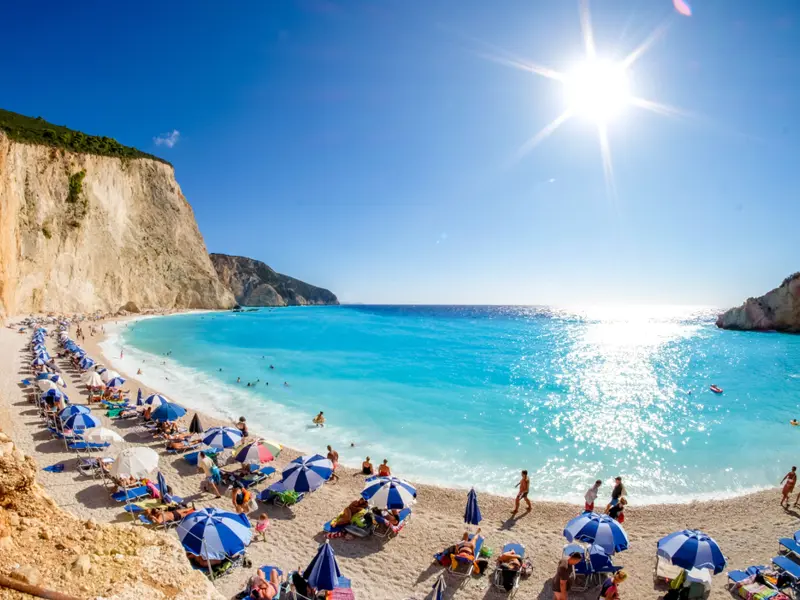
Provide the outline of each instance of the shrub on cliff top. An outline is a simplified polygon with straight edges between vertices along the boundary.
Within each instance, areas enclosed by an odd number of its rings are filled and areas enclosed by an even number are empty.
[[[61,126],[49,123],[40,117],[33,118],[9,111],[0,109],[0,130],[4,131],[11,139],[23,143],[44,145],[80,153],[123,158],[146,158],[169,164],[169,162],[161,158],[121,144],[112,138],[101,136],[93,136]]]

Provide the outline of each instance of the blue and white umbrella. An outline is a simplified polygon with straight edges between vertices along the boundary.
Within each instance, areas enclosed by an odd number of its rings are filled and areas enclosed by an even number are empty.
[[[121,388],[127,380],[121,377],[115,377],[110,379],[106,382],[106,388]]]
[[[237,514],[213,508],[204,508],[185,517],[178,526],[177,531],[178,536],[185,550],[190,553],[208,560],[221,560],[241,553],[250,542],[252,537],[249,519],[243,514]]]
[[[628,537],[621,525],[610,516],[586,512],[568,522],[563,533],[568,542],[576,540],[601,546],[609,554],[622,551],[628,548]]]
[[[174,421],[186,414],[186,410],[182,407],[176,404],[168,402],[160,405],[152,412],[151,417],[153,420],[162,422],[167,421]]]
[[[86,356],[86,351],[80,348],[78,348],[72,351],[72,352],[74,356],[78,358],[82,358]]]
[[[34,366],[44,366],[46,363],[46,361],[40,358],[36,358],[31,361],[31,365]]]
[[[66,394],[57,389],[50,389],[42,394],[41,398],[51,403],[62,402],[60,401],[69,402],[68,398]]]
[[[47,380],[52,382],[62,387],[66,387],[66,383],[60,375],[56,373],[41,373],[36,376],[36,380]]]
[[[482,519],[482,516],[478,504],[476,491],[472,488],[468,494],[467,503],[465,508],[464,521],[465,523],[473,525],[478,525]]]
[[[337,587],[341,573],[333,551],[327,539],[324,543],[319,546],[317,553],[307,567],[303,574],[303,578],[307,581],[310,586],[318,590],[330,591]]]
[[[242,434],[238,429],[231,427],[212,427],[206,431],[202,441],[206,445],[219,449],[232,448],[236,446],[242,439]]]
[[[72,415],[63,421],[65,428],[74,429],[86,429],[100,426],[100,420],[88,413],[78,413],[73,415]]]
[[[160,494],[163,501],[165,501],[168,495],[168,487],[165,479],[163,473],[159,470],[157,477],[157,488]]]
[[[107,383],[110,380],[121,376],[118,372],[111,370],[104,370],[100,375],[102,380]]]
[[[70,405],[62,409],[58,414],[59,418],[63,421],[74,415],[79,414],[89,414],[90,410],[87,406],[81,405]]]
[[[395,477],[376,477],[367,481],[364,489],[361,494],[371,505],[377,508],[387,510],[401,510],[410,506],[416,502],[416,492],[415,488],[403,480]]]
[[[434,583],[432,587],[433,591],[432,596],[432,600],[444,600],[444,595],[446,588],[446,584],[444,579],[444,575],[442,572],[439,576]]]
[[[657,554],[667,559],[677,566],[687,570],[694,568],[707,569],[713,569],[714,574],[719,574],[725,569],[726,560],[719,546],[715,540],[701,531],[689,529],[673,533],[661,539],[658,543]]]
[[[162,404],[170,402],[166,397],[160,394],[152,394],[145,399],[144,404],[146,405],[150,405],[154,407],[160,406]]]
[[[94,366],[94,370],[101,376],[103,372],[108,371],[106,367],[100,364],[95,364]]]
[[[88,357],[83,357],[79,362],[79,367],[84,370],[87,370],[94,366],[95,363],[94,360]]]
[[[138,406],[143,406],[143,398],[142,389],[138,388],[136,404]]]
[[[292,490],[301,493],[315,490],[322,486],[331,476],[333,472],[333,465],[330,460],[317,454],[312,456],[305,455],[297,458],[290,463],[282,472],[282,482],[285,490]]]

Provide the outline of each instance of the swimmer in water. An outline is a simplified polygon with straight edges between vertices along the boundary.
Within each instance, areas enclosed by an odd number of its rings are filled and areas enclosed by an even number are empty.
[[[269,366],[270,369],[274,369],[274,366],[272,365]]]
[[[320,413],[311,421],[318,427],[324,427],[325,423],[325,419],[324,415],[322,411],[320,411]]]
[[[284,384],[285,387],[290,387],[288,383],[288,382],[285,381]]]
[[[251,385],[248,381],[247,386],[247,387],[251,387]]]
[[[237,383],[240,383],[241,381],[240,377],[237,377]]]
[[[800,421],[799,423],[797,419],[792,419],[790,422],[790,423],[792,426],[796,426],[800,425]]]

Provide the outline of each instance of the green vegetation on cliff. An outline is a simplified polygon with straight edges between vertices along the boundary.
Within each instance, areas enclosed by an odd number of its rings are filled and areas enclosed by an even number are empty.
[[[121,144],[113,138],[89,135],[61,126],[52,124],[39,117],[30,117],[9,111],[0,109],[0,129],[7,134],[9,138],[22,143],[45,145],[56,148],[61,148],[73,152],[130,159],[145,158],[159,161],[163,163],[170,164],[164,159]]]

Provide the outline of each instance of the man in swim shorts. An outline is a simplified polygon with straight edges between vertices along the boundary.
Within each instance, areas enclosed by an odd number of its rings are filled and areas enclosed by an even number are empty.
[[[521,478],[516,487],[518,487],[519,491],[516,497],[514,509],[512,512],[512,516],[518,512],[520,502],[523,498],[527,504],[527,509],[528,511],[532,510],[532,506],[528,497],[530,481],[528,477],[528,471],[524,469],[521,473]]]

